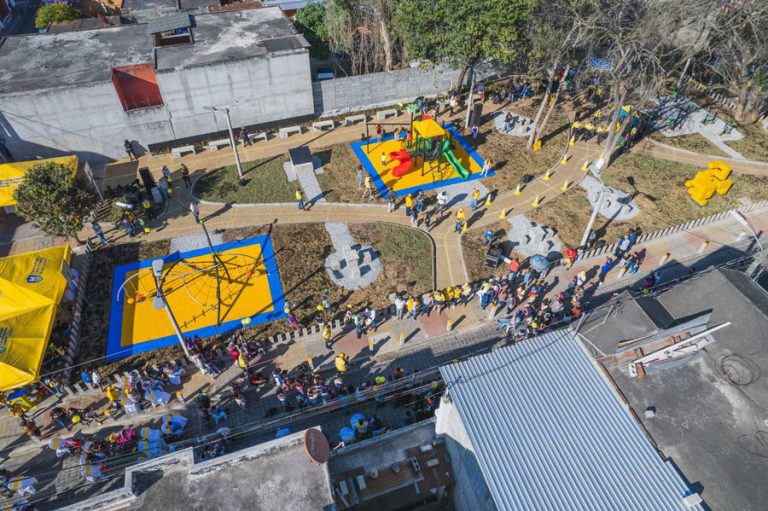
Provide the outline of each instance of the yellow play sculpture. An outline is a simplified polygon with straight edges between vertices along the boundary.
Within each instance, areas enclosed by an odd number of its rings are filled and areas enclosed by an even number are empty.
[[[689,194],[694,201],[701,206],[706,206],[708,202],[716,192],[721,195],[725,195],[730,189],[733,184],[732,180],[728,178],[731,172],[730,166],[722,161],[713,161],[708,164],[708,169],[697,172],[694,178],[685,182]]]

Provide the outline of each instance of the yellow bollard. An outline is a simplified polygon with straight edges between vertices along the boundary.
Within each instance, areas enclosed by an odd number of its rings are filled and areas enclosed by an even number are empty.
[[[698,251],[698,253],[702,253],[707,247],[709,245],[709,241],[708,240],[704,240],[701,245]]]
[[[501,219],[505,219],[507,217],[506,210],[502,209],[502,210],[499,215],[500,220]]]
[[[151,229],[149,227],[145,227],[144,230],[145,233],[148,234],[150,233]]]
[[[452,330],[453,321],[450,319],[447,320],[446,330],[449,332]]]
[[[569,188],[569,182],[570,181],[566,180],[561,188],[562,191],[567,191]]]
[[[370,352],[373,352],[374,350],[375,342],[373,337],[369,337],[368,340],[368,347]]]
[[[543,178],[544,181],[549,181],[551,176],[551,170],[547,170]]]
[[[583,165],[581,166],[581,170],[586,172],[588,169],[590,163],[589,161],[585,161]]]
[[[746,229],[741,229],[738,236],[737,237],[736,241],[740,241],[744,239],[747,236],[748,232]]]
[[[518,184],[513,193],[515,195],[520,195],[521,193],[521,184]]]
[[[532,202],[532,206],[534,207],[538,207],[540,204],[540,198],[538,194],[537,194],[534,201]]]
[[[462,233],[466,232],[468,230],[468,226],[467,222],[464,222],[462,227],[461,230]]]
[[[489,193],[486,198],[485,204],[483,204],[487,207],[490,207],[492,204],[491,198],[491,194]]]
[[[314,369],[313,358],[311,357],[310,356],[307,360],[308,366],[311,368],[309,369],[314,371]]]
[[[403,346],[405,342],[405,337],[406,337],[404,332],[400,332],[399,337],[399,342],[400,346]]]
[[[565,155],[564,155],[561,161],[562,166],[563,165],[566,165],[570,157],[571,156],[567,154]]]
[[[660,266],[666,263],[670,256],[670,253],[668,252],[664,254],[663,254],[659,262],[659,266]]]
[[[575,136],[572,136],[569,141],[569,146],[574,146],[575,144]]]

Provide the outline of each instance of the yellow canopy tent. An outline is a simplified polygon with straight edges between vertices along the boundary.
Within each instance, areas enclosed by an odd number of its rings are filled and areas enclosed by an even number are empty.
[[[68,244],[0,259],[0,391],[17,388],[37,380],[58,308],[68,285],[71,250]]]
[[[77,172],[78,164],[78,160],[76,155],[21,162],[6,163],[0,164],[0,207],[13,206],[17,205],[14,196],[15,192],[28,170],[37,165],[51,162],[69,166],[73,169],[73,173]]]

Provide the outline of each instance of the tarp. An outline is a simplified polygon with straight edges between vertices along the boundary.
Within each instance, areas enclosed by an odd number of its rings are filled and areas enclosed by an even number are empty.
[[[69,245],[64,245],[0,259],[0,391],[17,388],[37,380],[58,308],[67,287],[71,254]]]
[[[15,206],[16,202],[14,194],[19,185],[28,171],[35,166],[38,165],[51,162],[69,166],[73,169],[73,174],[77,171],[78,165],[78,160],[76,155],[21,162],[6,163],[0,164],[0,207]]]

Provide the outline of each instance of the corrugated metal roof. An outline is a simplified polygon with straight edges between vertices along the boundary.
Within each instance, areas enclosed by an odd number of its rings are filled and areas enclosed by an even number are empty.
[[[440,369],[470,439],[487,485],[499,510],[555,510],[568,509],[591,510],[686,510],[682,499],[691,492],[671,463],[664,461],[635,421],[625,409],[581,345],[569,330],[560,330],[459,363],[445,366]]]

